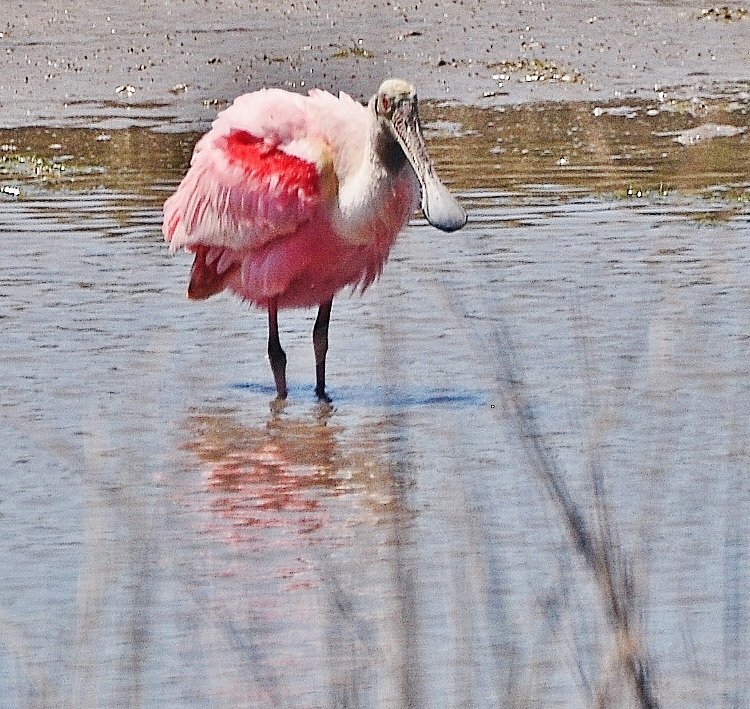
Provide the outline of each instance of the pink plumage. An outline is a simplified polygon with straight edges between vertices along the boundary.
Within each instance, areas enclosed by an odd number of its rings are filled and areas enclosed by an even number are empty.
[[[184,249],[195,254],[188,291],[189,297],[202,300],[226,288],[244,300],[268,309],[270,327],[269,352],[280,399],[286,397],[285,357],[278,341],[276,315],[278,308],[321,306],[316,332],[317,394],[324,399],[324,367],[330,304],[335,293],[347,286],[364,290],[380,275],[393,243],[421,201],[429,221],[448,231],[464,225],[466,216],[435,176],[420,134],[415,90],[404,82],[391,79],[365,107],[342,93],[338,97],[315,89],[305,96],[271,88],[242,96],[217,117],[210,131],[197,142],[188,172],[175,193],[165,202],[163,232],[173,251]]]

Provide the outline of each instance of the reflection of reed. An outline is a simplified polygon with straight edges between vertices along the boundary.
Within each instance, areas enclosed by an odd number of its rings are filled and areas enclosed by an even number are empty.
[[[643,642],[643,633],[638,615],[637,599],[629,564],[619,545],[616,533],[609,517],[602,487],[601,473],[596,466],[593,472],[593,484],[595,519],[589,520],[568,489],[561,471],[552,456],[523,395],[521,380],[514,365],[509,343],[498,333],[496,349],[500,357],[499,389],[506,411],[515,423],[522,444],[535,472],[540,478],[560,511],[562,519],[574,547],[591,571],[604,604],[614,640],[614,649],[610,662],[613,670],[622,672],[638,704],[644,709],[654,709],[659,706],[655,693],[650,666]],[[605,676],[603,685],[594,695],[595,706],[611,706],[613,691],[609,678]]]
[[[538,475],[561,514],[561,518],[574,547],[591,572],[601,597],[612,634],[612,646],[601,686],[593,692],[593,705],[599,707],[611,706],[621,691],[610,675],[621,678],[630,689],[637,704],[644,709],[654,709],[659,706],[645,644],[631,564],[622,549],[606,503],[602,472],[597,460],[592,461],[593,516],[587,516],[581,503],[574,499],[540,429],[524,394],[520,369],[514,359],[512,346],[508,334],[498,329],[495,333],[495,350],[499,359],[496,378],[505,411],[515,426],[521,443],[534,471]]]
[[[575,499],[538,423],[523,384],[522,368],[516,360],[511,338],[501,325],[497,324],[482,333],[476,325],[466,339],[474,343],[474,353],[483,368],[489,373],[501,405],[496,411],[500,418],[513,428],[534,473],[540,480],[559,511],[566,534],[591,573],[603,605],[610,632],[612,650],[605,651],[601,656],[607,659],[602,670],[602,678],[598,687],[592,687],[585,676],[583,681],[587,686],[593,706],[602,707],[610,706],[625,686],[636,703],[644,709],[653,709],[659,706],[645,640],[631,562],[622,549],[615,526],[607,507],[602,470],[597,460],[591,461],[592,513],[588,515],[584,501]],[[467,322],[477,322],[466,317],[467,309],[458,293],[444,290],[441,297],[463,329]]]

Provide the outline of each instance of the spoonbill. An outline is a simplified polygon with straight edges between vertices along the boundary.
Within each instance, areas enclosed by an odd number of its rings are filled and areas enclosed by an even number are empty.
[[[466,225],[466,213],[438,178],[421,134],[416,89],[400,79],[388,79],[364,107],[343,92],[337,96],[315,88],[305,95],[270,88],[243,95],[217,116],[210,130],[197,142],[187,174],[164,206],[163,234],[173,253],[181,248],[195,254],[187,294],[190,299],[204,299],[226,289],[254,305],[267,309],[269,325],[268,354],[279,400],[287,398],[286,356],[279,340],[278,311],[284,308],[319,306],[312,336],[316,368],[316,396],[330,402],[325,387],[325,366],[333,295],[346,286],[362,292],[380,275],[395,239],[420,204],[427,221],[443,231],[454,231]]]

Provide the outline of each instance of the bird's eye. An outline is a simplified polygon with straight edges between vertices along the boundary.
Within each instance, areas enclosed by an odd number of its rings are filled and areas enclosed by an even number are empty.
[[[390,99],[386,96],[381,96],[380,102],[381,104],[381,108],[384,113],[388,113],[391,107],[391,103]]]

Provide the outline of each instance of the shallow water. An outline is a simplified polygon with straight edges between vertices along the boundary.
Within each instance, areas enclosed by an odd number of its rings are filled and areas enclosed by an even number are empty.
[[[632,652],[648,667],[648,685],[663,706],[747,706],[750,702],[750,487],[748,477],[750,298],[750,138],[746,133],[686,148],[671,133],[708,122],[746,126],[746,105],[705,108],[700,116],[642,105],[603,113],[583,104],[490,112],[432,105],[424,117],[439,169],[471,212],[466,230],[445,236],[417,218],[398,242],[382,279],[361,298],[341,297],[334,303],[329,371],[332,408],[314,402],[310,312],[284,312],[281,335],[290,363],[291,399],[281,411],[271,408],[272,381],[265,357],[265,317],[225,296],[197,303],[184,298],[190,258],[169,256],[160,236],[160,204],[182,175],[196,135],[128,131],[32,130],[2,132],[4,197],[0,203],[0,435],[3,441],[0,507],[0,690],[4,706],[285,707],[454,707],[627,705],[635,702],[623,657]],[[627,602],[627,630],[611,612],[605,587],[611,578]],[[607,574],[587,563],[585,538],[609,552]],[[570,523],[579,513],[584,534]]]

